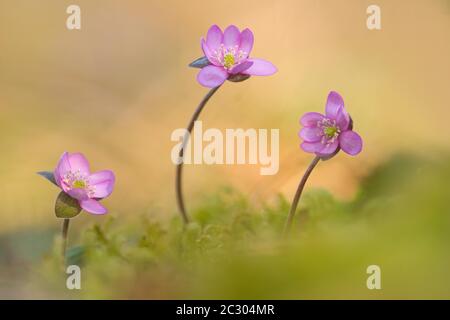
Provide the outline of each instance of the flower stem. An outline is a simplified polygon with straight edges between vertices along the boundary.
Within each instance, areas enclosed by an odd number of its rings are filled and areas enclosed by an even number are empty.
[[[289,231],[292,225],[292,224],[301,195],[305,185],[312,171],[321,159],[318,155],[312,161],[307,169],[304,174],[299,184],[295,195],[292,203],[286,223],[284,229],[283,234],[286,235]]]
[[[193,129],[195,123],[206,104],[209,100],[220,87],[221,86],[216,87],[211,89],[202,100],[193,114],[189,123],[187,127],[187,131],[184,137],[182,145],[179,152],[179,162],[176,168],[176,190],[177,202],[179,210],[185,225],[189,223],[189,218],[186,211],[183,198],[182,187],[182,172],[184,160],[184,149],[187,145],[191,133]]]
[[[65,263],[66,250],[68,234],[69,225],[70,219],[65,218],[63,222],[62,233],[62,254],[63,260]]]

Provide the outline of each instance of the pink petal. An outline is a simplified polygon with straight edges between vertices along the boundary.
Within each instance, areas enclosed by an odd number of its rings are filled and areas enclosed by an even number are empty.
[[[212,64],[219,66],[221,65],[217,58],[213,55],[205,40],[203,39],[202,38],[201,43],[202,49],[205,55]]]
[[[317,142],[321,140],[323,131],[322,130],[321,128],[315,127],[305,127],[301,129],[298,136],[306,142]]]
[[[346,112],[345,108],[340,108],[337,114],[336,119],[337,126],[339,127],[341,131],[344,131],[348,129],[350,124],[350,117],[348,113]]]
[[[337,92],[331,91],[328,96],[326,104],[326,115],[328,118],[336,120],[338,113],[341,108],[344,108],[344,102],[342,98]]]
[[[80,153],[72,153],[74,154],[69,154],[68,157],[70,164],[71,170],[72,172],[79,171],[83,174],[85,175],[89,175],[90,171],[88,162],[84,155]]]
[[[323,149],[324,145],[320,142],[303,142],[300,146],[305,152],[314,153],[318,152]]]
[[[346,131],[342,133],[341,133],[339,137],[340,146],[345,153],[352,155],[356,155],[361,152],[363,143],[361,138],[356,132],[352,131]]]
[[[309,112],[307,113],[306,113],[301,117],[300,122],[303,126],[308,127],[313,127],[317,126],[318,121],[320,121],[325,117],[321,114],[316,112]]]
[[[245,53],[244,58],[247,58],[251,52],[251,51],[253,47],[254,40],[254,36],[251,30],[247,28],[241,32],[240,39],[240,50],[244,51]]]
[[[222,84],[228,77],[228,73],[224,68],[216,66],[211,65],[205,67],[201,69],[197,76],[197,81],[202,85],[206,87],[213,88],[218,86]]]
[[[55,170],[54,171],[54,176],[57,183],[59,187],[63,188],[63,184],[61,183],[62,178],[66,173],[70,171],[70,164],[68,154],[68,152],[64,152],[60,158],[57,165]]]
[[[207,45],[205,40],[202,37],[201,42],[201,44],[202,50],[204,54],[212,64],[213,61],[210,59],[212,58],[212,54],[211,51]]]
[[[249,68],[253,65],[253,62],[247,60],[233,67],[230,71],[231,74],[237,74],[241,73]]]
[[[94,187],[94,191],[93,198],[104,198],[108,196],[112,193],[114,187],[115,181],[115,177],[114,173],[110,170],[104,170],[94,173],[89,176],[89,181],[90,185]]]
[[[92,214],[105,214],[107,213],[107,209],[98,201],[94,199],[86,199],[88,200],[83,200],[79,201],[81,208],[88,212]]]
[[[79,200],[85,200],[89,199],[89,197],[86,190],[81,188],[73,188],[65,192],[73,198]]]
[[[240,33],[239,29],[235,26],[234,25],[230,25],[225,29],[223,39],[223,43],[227,49],[228,48],[237,46],[238,48],[240,44]]]
[[[277,68],[271,63],[267,61],[262,59],[261,59],[254,58],[246,60],[253,62],[253,65],[249,68],[243,72],[245,74],[259,76],[266,76],[271,75],[277,72]]]
[[[318,152],[317,153],[318,156],[326,156],[334,153],[338,147],[339,145],[339,141],[337,138],[334,142],[329,144],[325,145],[323,149],[322,149]]]
[[[223,34],[221,30],[217,25],[212,25],[208,31],[206,39],[206,43],[209,49],[212,50],[216,50],[219,48],[223,41]]]

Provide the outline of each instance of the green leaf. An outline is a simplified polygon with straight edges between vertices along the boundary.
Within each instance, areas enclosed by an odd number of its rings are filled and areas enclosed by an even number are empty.
[[[250,78],[250,75],[242,74],[237,74],[229,76],[228,81],[235,82],[241,82],[246,80]]]
[[[190,66],[188,67],[199,68],[203,68],[211,64],[207,57],[202,57],[197,59],[188,65]]]
[[[62,191],[58,196],[56,200],[55,207],[55,213],[58,218],[72,218],[76,216],[80,213],[82,209],[79,204],[77,200],[71,197]]]
[[[53,172],[47,171],[39,171],[41,172],[37,172],[37,174],[45,178],[49,181],[55,185],[57,185],[56,180],[55,180]]]
[[[81,266],[84,262],[85,255],[86,251],[86,247],[84,246],[74,246],[76,247],[69,248],[66,253],[66,264],[69,265],[76,265]]]

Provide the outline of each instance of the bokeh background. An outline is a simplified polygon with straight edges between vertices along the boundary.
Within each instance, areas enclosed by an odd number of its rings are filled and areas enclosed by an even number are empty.
[[[123,224],[139,215],[149,215],[162,221],[175,217],[174,167],[170,159],[172,130],[185,126],[198,102],[207,91],[195,81],[197,70],[188,68],[188,63],[202,55],[199,42],[211,24],[217,24],[224,28],[230,24],[251,28],[255,35],[254,56],[272,61],[280,70],[275,76],[260,78],[256,77],[241,83],[227,83],[212,99],[201,117],[205,128],[280,128],[280,170],[276,176],[259,176],[259,166],[193,165],[185,167],[186,201],[189,209],[201,205],[205,195],[224,185],[231,185],[245,195],[253,205],[274,201],[279,193],[291,199],[301,175],[312,157],[299,149],[298,118],[306,111],[323,111],[327,94],[331,89],[340,92],[354,121],[355,130],[364,138],[364,151],[356,158],[341,154],[323,164],[314,173],[309,182],[309,187],[327,189],[338,201],[351,201],[361,188],[361,181],[379,165],[399,153],[436,158],[450,150],[446,119],[450,118],[450,2],[445,0],[371,1],[359,0],[339,1],[323,0],[285,1],[265,0],[236,2],[220,1],[57,0],[0,0],[0,168],[0,247],[3,265],[0,269],[0,294],[12,297],[26,297],[29,293],[21,288],[22,265],[29,273],[34,262],[49,249],[60,225],[53,212],[57,189],[34,173],[43,170],[53,170],[63,151],[82,151],[89,159],[94,170],[111,169],[118,175],[114,194],[104,203]],[[381,7],[382,30],[371,31],[366,28],[366,8],[373,2]],[[66,9],[71,3],[81,6],[82,29],[70,31],[66,29]],[[73,235],[94,220],[101,224],[103,218],[82,214],[73,225]],[[5,288],[16,288],[13,293]]]

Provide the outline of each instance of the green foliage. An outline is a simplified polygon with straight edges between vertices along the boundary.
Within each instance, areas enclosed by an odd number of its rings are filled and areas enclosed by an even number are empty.
[[[95,224],[82,231],[80,242],[82,247],[72,248],[68,255],[83,263],[83,290],[78,294],[85,298],[192,298],[267,299],[296,298],[450,298],[449,280],[450,210],[448,199],[448,182],[450,178],[450,162],[447,157],[432,161],[405,156],[396,157],[376,169],[362,181],[360,191],[353,201],[340,201],[324,190],[307,190],[301,201],[290,237],[284,238],[280,236],[290,203],[281,195],[273,202],[261,204],[251,203],[246,196],[227,188],[208,198],[192,212],[193,222],[184,228],[175,212],[173,219],[164,223],[155,220],[146,215],[134,220],[108,219],[100,224]],[[372,264],[380,265],[382,272],[382,290],[367,290],[366,285],[366,268]],[[43,265],[46,282],[49,278],[59,279],[57,250]]]
[[[69,265],[75,265],[82,266],[84,263],[84,259],[85,247],[83,246],[75,246],[66,251],[66,264]]]

